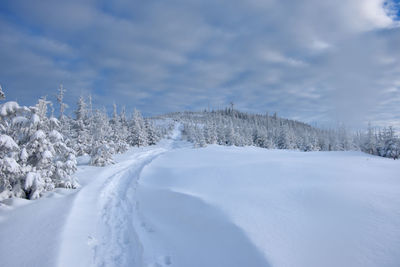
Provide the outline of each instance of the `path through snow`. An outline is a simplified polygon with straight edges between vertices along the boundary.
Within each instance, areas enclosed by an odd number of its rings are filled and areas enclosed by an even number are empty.
[[[136,191],[139,177],[143,169],[157,157],[177,146],[176,142],[180,139],[180,131],[177,126],[173,132],[171,138],[164,140],[157,146],[138,149],[120,156],[117,164],[107,167],[102,171],[98,173],[95,179],[81,189],[75,198],[73,206],[64,229],[64,234],[59,261],[59,266],[143,266],[143,246],[138,237],[137,229],[142,225],[139,215],[139,206],[136,200]]]

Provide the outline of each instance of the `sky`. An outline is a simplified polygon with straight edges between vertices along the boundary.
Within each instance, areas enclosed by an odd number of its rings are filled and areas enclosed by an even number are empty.
[[[359,126],[369,121],[378,126],[393,125],[400,127],[400,0],[339,0],[331,1],[309,0],[248,0],[244,1],[230,0],[145,0],[71,0],[67,1],[49,0],[1,0],[0,8],[0,82],[9,100],[15,100],[25,105],[33,105],[40,96],[53,100],[61,82],[66,89],[66,100],[71,114],[78,97],[91,95],[96,105],[110,109],[114,102],[132,111],[135,106],[146,115],[185,110],[199,110],[207,108],[222,108],[233,102],[239,110],[259,113],[276,112],[281,116],[319,125],[341,122]]]

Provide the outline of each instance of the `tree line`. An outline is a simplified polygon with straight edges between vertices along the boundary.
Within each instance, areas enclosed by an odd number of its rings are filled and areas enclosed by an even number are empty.
[[[186,140],[193,142],[195,146],[200,147],[210,144],[244,146],[254,146],[271,149],[291,149],[303,151],[336,151],[359,150],[374,155],[396,159],[400,156],[400,139],[392,127],[381,129],[375,129],[369,125],[366,132],[358,131],[356,132],[348,130],[345,126],[340,126],[334,129],[320,129],[298,121],[278,117],[276,113],[272,115],[266,114],[252,114],[241,112],[230,107],[222,110],[195,112],[178,112],[160,116],[160,118],[170,118],[183,122],[183,135]]]

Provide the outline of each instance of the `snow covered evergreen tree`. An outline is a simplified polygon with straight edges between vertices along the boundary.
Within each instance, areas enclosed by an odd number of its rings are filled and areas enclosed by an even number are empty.
[[[99,143],[93,150],[91,154],[91,162],[90,160],[91,165],[98,166],[104,166],[112,164],[114,164],[114,162],[112,158],[112,154],[111,152],[112,150],[108,144],[103,144]]]
[[[113,116],[111,120],[110,119],[111,133],[111,137],[113,149],[116,153],[121,153],[125,152],[128,148],[127,139],[127,126],[120,116],[118,115],[117,111],[117,107],[115,103],[114,102],[113,109]]]
[[[144,127],[146,132],[147,138],[147,144],[150,145],[155,145],[159,139],[159,137],[156,130],[154,126],[151,122],[150,120],[146,119],[144,121]]]
[[[105,110],[101,110],[97,109],[94,113],[93,118],[93,123],[92,132],[93,142],[92,144],[93,148],[90,153],[91,159],[91,164],[98,166],[104,166],[108,164],[112,164],[113,162],[112,158],[112,154],[116,153],[114,147],[115,145],[112,139],[112,129],[109,122],[109,119]]]
[[[129,134],[128,141],[131,146],[146,146],[148,143],[146,130],[145,129],[143,117],[139,111],[135,109],[133,115],[130,125],[129,130]]]
[[[54,173],[52,178],[55,183],[56,187],[72,188],[76,188],[78,185],[77,181],[73,178],[73,174],[77,169],[77,163],[75,155],[75,151],[70,147],[70,142],[66,142],[65,138],[63,136],[59,131],[60,127],[61,127],[57,120],[53,120],[54,125],[51,130],[49,134],[49,138],[53,146],[55,152],[55,156],[53,160],[55,168]]]
[[[217,141],[217,135],[216,128],[215,124],[213,120],[207,122],[205,127],[204,130],[204,134],[205,142],[208,144],[215,144]]]
[[[90,121],[88,117],[88,111],[87,113],[86,102],[82,96],[78,99],[77,108],[75,112],[76,118],[73,125],[73,132],[74,130],[73,139],[73,148],[77,155],[79,156],[87,154],[90,154],[90,150],[92,146],[92,138],[90,135],[91,126],[88,122]]]
[[[0,100],[4,100],[5,98],[5,94],[2,89],[2,88],[0,84]]]
[[[12,190],[14,189],[15,185],[19,184],[18,182],[22,174],[21,166],[17,162],[17,156],[19,151],[19,147],[13,139],[9,135],[2,134],[0,137],[0,200],[13,196]]]
[[[383,130],[382,139],[382,143],[383,145],[380,150],[380,154],[381,156],[395,159],[398,159],[400,154],[399,140],[395,135],[393,127],[389,126],[391,127],[386,128]]]
[[[378,155],[377,146],[377,138],[370,123],[368,125],[367,134],[364,138],[364,143],[363,141],[362,147],[363,151],[373,155]]]
[[[60,84],[60,86],[58,90],[57,101],[59,105],[59,109],[60,113],[59,119],[62,120],[64,117],[65,110],[68,106],[68,105],[64,103],[64,94],[66,91],[62,84]]]
[[[76,163],[73,150],[63,143],[63,137],[57,130],[59,126],[59,121],[54,118],[48,118],[47,113],[49,102],[45,98],[41,98],[36,106],[32,107],[21,107],[15,102],[8,102],[1,105],[2,145],[2,152],[0,158],[3,164],[1,170],[3,178],[0,187],[2,198],[14,196],[35,199],[41,196],[43,192],[51,190],[57,187],[75,187],[77,184],[72,175],[76,168]]]

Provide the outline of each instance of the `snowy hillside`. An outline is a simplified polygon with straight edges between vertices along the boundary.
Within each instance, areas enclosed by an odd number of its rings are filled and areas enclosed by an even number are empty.
[[[83,157],[78,160],[77,178],[82,187],[74,190],[58,189],[37,200],[7,199],[0,206],[0,254],[2,266],[216,266],[400,266],[400,257],[398,251],[400,244],[400,162],[357,152],[300,152],[285,150],[268,150],[252,147],[230,147],[214,145],[193,150],[192,145],[180,140],[180,131],[176,127],[171,138],[162,140],[158,145],[131,149],[124,154],[115,156],[116,164],[104,167],[87,166]]]

